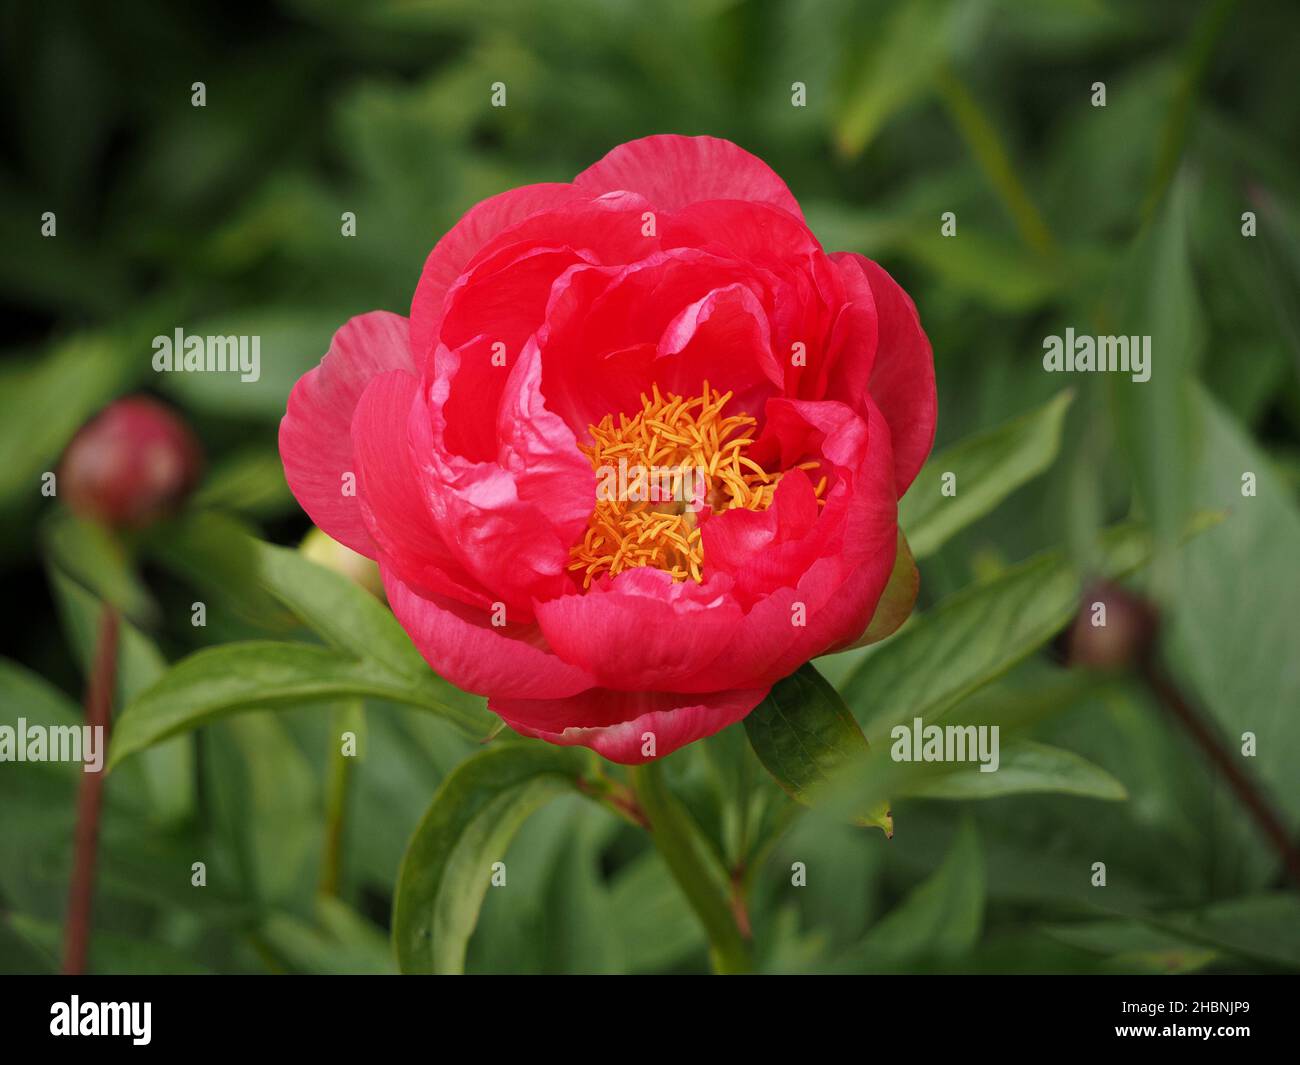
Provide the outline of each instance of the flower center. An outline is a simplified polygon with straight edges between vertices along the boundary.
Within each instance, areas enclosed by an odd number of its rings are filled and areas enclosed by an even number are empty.
[[[701,395],[687,399],[670,392],[664,397],[655,384],[651,396],[641,395],[641,409],[633,415],[608,415],[587,429],[593,444],[578,446],[597,473],[597,501],[583,539],[572,547],[569,571],[582,571],[584,589],[606,572],[612,577],[629,568],[652,566],[668,571],[675,581],[700,580],[704,549],[697,517],[706,505],[713,513],[739,507],[762,512],[769,506],[783,473],[769,473],[743,453],[754,441],[755,418],[747,414],[721,415],[734,393],[711,390],[706,380]],[[815,489],[820,504],[826,485],[825,476]],[[812,460],[797,467],[810,470],[820,465]]]

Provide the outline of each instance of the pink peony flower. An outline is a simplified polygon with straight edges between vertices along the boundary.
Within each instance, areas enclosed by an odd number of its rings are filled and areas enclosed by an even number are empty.
[[[931,448],[937,412],[932,355],[913,303],[881,267],[860,255],[823,252],[786,185],[766,164],[728,141],[708,137],[654,136],[621,145],[570,183],[530,185],[495,196],[473,207],[430,252],[408,318],[377,310],[341,327],[326,357],[293,388],[278,439],[289,486],[314,522],[336,539],[378,562],[394,613],[434,670],[461,688],[487,696],[489,708],[519,732],[560,744],[583,744],[623,764],[660,756],[742,719],[777,681],[815,656],[851,645],[867,628],[895,563],[898,503]]]

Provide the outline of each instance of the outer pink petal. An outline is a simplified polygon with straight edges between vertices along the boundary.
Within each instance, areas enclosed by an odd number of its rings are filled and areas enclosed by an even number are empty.
[[[937,417],[937,399],[931,346],[923,330],[913,301],[881,266],[861,256],[841,253],[832,257],[842,269],[860,268],[871,285],[878,321],[878,343],[869,381],[870,393],[889,424],[895,458],[897,494],[901,497],[915,478],[932,447]]]
[[[673,688],[679,681],[702,673],[728,642],[741,618],[740,608],[728,593],[730,581],[727,577],[704,586],[692,581],[674,583],[667,572],[652,568],[627,569],[612,580],[597,581],[585,594],[574,593],[535,604],[536,617],[548,642],[562,658],[585,668],[605,687],[622,690]]]
[[[489,699],[489,709],[501,716],[515,731],[561,745],[583,745],[613,761],[625,764],[641,764],[666,755],[687,744],[709,736],[744,718],[767,694],[768,687],[687,695],[658,692],[622,692],[596,688],[567,699],[547,700]],[[649,734],[654,738],[654,756],[647,756],[644,752]]]
[[[701,200],[747,200],[772,204],[802,219],[800,207],[784,182],[765,162],[730,141],[707,136],[654,135],[620,145],[575,178],[574,185],[595,194],[624,190],[640,194],[661,210],[674,211]]]
[[[472,208],[440,240],[427,258],[413,297],[411,311],[411,349],[421,366],[430,352],[437,337],[444,297],[473,256],[490,240],[502,231],[535,213],[585,196],[568,183],[542,183],[515,188],[486,199]]]
[[[421,484],[422,473],[414,460],[409,433],[411,413],[421,387],[416,377],[403,371],[394,371],[374,377],[358,404],[352,427],[361,511],[381,559],[402,576],[402,580],[427,594],[449,595],[464,602],[486,607],[495,599],[467,577],[443,539],[427,507]]]
[[[511,623],[494,628],[489,613],[446,598],[422,596],[405,584],[388,564],[380,564],[388,600],[399,622],[434,671],[463,690],[498,698],[531,700],[561,698],[586,690],[595,682],[589,673],[562,661],[543,644],[535,625]]]
[[[375,557],[375,549],[354,494],[344,495],[344,473],[355,473],[350,429],[355,409],[370,379],[391,370],[415,371],[408,343],[408,319],[388,312],[378,311],[352,318],[337,331],[322,362],[298,380],[291,393],[279,433],[279,448],[289,488],[315,524],[335,539],[369,557]]]

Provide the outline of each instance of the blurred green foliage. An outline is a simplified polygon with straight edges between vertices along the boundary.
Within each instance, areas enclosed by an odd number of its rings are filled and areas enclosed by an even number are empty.
[[[1066,671],[1048,654],[989,659],[988,618],[1059,629],[1058,587],[1012,565],[1056,544],[1079,566],[1100,569],[1099,528],[1135,516],[1156,530],[1156,558],[1139,579],[1164,610],[1163,654],[1232,753],[1254,731],[1259,754],[1245,765],[1294,836],[1300,829],[1300,511],[1300,99],[1285,42],[1300,39],[1300,8],[1288,2],[1065,0],[667,0],[377,2],[286,0],[274,5],[6,3],[0,11],[5,149],[0,175],[0,296],[8,319],[0,377],[0,555],[7,591],[0,719],[73,723],[100,596],[126,610],[117,706],[130,702],[185,652],[241,638],[315,639],[246,581],[247,563],[212,541],[149,551],[143,579],[40,496],[39,484],[78,425],[113,396],[148,387],[182,407],[203,437],[211,466],[199,501],[293,544],[308,527],[283,484],[274,437],[288,390],[347,317],[378,307],[405,313],[426,252],[469,205],[515,184],[567,179],[621,141],[656,132],[727,136],[763,157],[788,181],[825,246],[879,259],[914,297],[936,351],[941,450],[1041,407],[1053,420],[1013,430],[1059,452],[1049,468],[997,435],[948,453],[974,470],[1002,470],[1004,488],[919,549],[923,611],[973,582],[1022,587],[1023,605],[1003,597],[970,624],[969,667],[992,685],[952,694],[963,719],[1013,723],[1025,742],[1073,752],[1104,777],[1075,794],[896,800],[893,841],[812,814],[793,821],[736,728],[668,760],[667,779],[724,863],[744,865],[759,966],[769,970],[1159,971],[1300,969],[1300,904],[1235,796],[1135,678]],[[425,712],[367,697],[363,752],[346,792],[337,894],[318,891],[333,818],[331,719],[360,713],[353,702],[228,717],[130,758],[109,776],[91,969],[101,971],[392,971],[386,927],[401,854],[437,787],[477,745]],[[707,966],[705,934],[638,829],[574,795],[542,808],[510,847],[510,890],[489,893],[467,953],[470,971],[695,971]],[[63,764],[0,766],[0,969],[56,968],[69,872],[76,770]],[[1054,379],[1041,371],[1042,337],[1066,329],[1156,336],[1153,380]],[[262,380],[152,374],[150,337],[175,330],[262,336]],[[866,649],[826,668],[868,727],[895,683]],[[1223,522],[1180,547],[1190,515],[1223,510]],[[188,624],[196,586],[212,596],[207,628]],[[191,863],[207,862],[207,887],[190,887]],[[489,106],[494,81],[508,84],[508,107]],[[1105,890],[1088,882],[1094,861],[1109,867]],[[57,239],[40,235],[45,211],[57,214]],[[1257,496],[1241,496],[1242,472],[1257,474]],[[344,211],[356,212],[356,237],[339,234]],[[791,888],[792,863],[806,865],[807,887]],[[1258,236],[1242,236],[1242,212],[1256,213]],[[952,211],[958,235],[941,237],[941,214]]]

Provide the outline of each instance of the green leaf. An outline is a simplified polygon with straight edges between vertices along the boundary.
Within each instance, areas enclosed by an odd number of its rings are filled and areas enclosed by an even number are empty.
[[[1300,897],[1290,892],[1273,892],[1215,903],[1199,910],[1176,914],[1152,914],[1144,918],[1151,926],[1180,935],[1191,941],[1208,945],[1248,958],[1300,970],[1300,938],[1295,934],[1300,925]]]
[[[428,671],[421,677],[397,676],[373,663],[354,660],[333,650],[302,644],[251,640],[204,649],[176,663],[162,678],[131,703],[117,721],[110,744],[109,769],[127,757],[168,737],[231,714],[251,709],[333,701],[350,696],[382,698],[432,711],[470,735],[482,736],[492,721],[478,700],[462,693],[462,701],[445,702],[447,686]]]
[[[0,657],[0,705],[4,708],[6,720],[12,712],[14,718],[25,716],[34,724],[65,725],[79,725],[85,720],[76,703],[42,676],[11,660]],[[70,763],[49,763],[54,766],[67,766],[67,771],[73,771]]]
[[[874,31],[865,55],[855,57],[855,68],[860,72],[846,93],[835,124],[835,139],[841,154],[851,157],[860,154],[888,119],[928,90],[947,49],[946,23],[949,10],[947,0],[915,0],[911,3],[894,6],[886,20]]]
[[[316,922],[308,922],[293,914],[279,911],[269,914],[259,928],[260,938],[292,971],[317,974],[392,974],[395,969],[387,938],[380,929],[336,898],[322,897],[316,901]]]
[[[1027,740],[1016,740],[1000,749],[997,771],[982,772],[976,764],[958,764],[948,771],[922,777],[912,784],[904,783],[894,789],[894,794],[936,799],[986,799],[1024,793],[1058,793],[1115,801],[1128,798],[1123,785],[1107,772],[1073,752]]]
[[[245,585],[240,597],[251,603],[259,592],[271,597],[330,645],[359,659],[372,660],[399,676],[426,677],[430,669],[391,612],[377,597],[347,578],[313,562],[298,551],[265,542],[251,535],[240,522],[217,513],[200,513],[164,530],[152,545],[153,551],[186,577],[211,587],[236,583]]]
[[[988,431],[955,444],[929,459],[900,504],[899,520],[917,559],[933,554],[956,533],[994,509],[1005,497],[1052,466],[1059,450],[1064,420],[1075,394],[1067,388],[1044,405]],[[944,473],[955,473],[956,495],[944,496],[941,490]]]
[[[1062,290],[1068,282],[1063,270],[1048,268],[1040,258],[1010,235],[1000,236],[980,231],[962,220],[956,237],[944,236],[937,215],[925,218],[924,225],[911,228],[901,243],[900,252],[920,262],[944,284],[958,291],[969,293],[994,308],[1020,314],[1032,311]]]
[[[1042,646],[1068,623],[1078,609],[1082,577],[1062,551],[1053,551],[1020,563],[989,582],[972,586],[940,603],[862,663],[842,686],[845,702],[866,720],[866,736],[880,743],[894,725],[919,717],[932,721],[969,694],[1001,675]],[[1139,526],[1127,525],[1107,531],[1102,538],[1103,573],[1112,578],[1120,576],[1142,564],[1149,555],[1149,536]]]
[[[486,750],[466,760],[442,783],[410,841],[400,869],[393,911],[393,940],[399,966],[404,973],[461,973],[464,968],[465,951],[491,880],[493,863],[503,860],[510,840],[528,816],[553,797],[575,790],[581,777],[593,767],[592,756],[584,750],[527,743],[507,743]]]
[[[774,686],[768,695],[744,720],[745,730],[757,756],[780,785],[797,801],[811,806],[814,793],[846,766],[866,760],[870,749],[861,728],[835,689],[823,679],[810,662]],[[881,828],[889,836],[893,829],[887,800],[853,814],[856,824]]]
[[[260,516],[275,515],[293,506],[293,497],[286,484],[283,467],[278,452],[264,447],[258,447],[237,452],[216,465],[195,495],[194,502],[199,507],[212,507]]]
[[[318,774],[294,740],[281,718],[269,715],[249,715],[222,723],[207,734],[201,750],[205,767],[205,808],[216,838],[231,856],[239,877],[240,897],[263,906],[305,904],[313,892],[313,868],[309,860],[320,839]]]
[[[109,603],[138,624],[150,626],[157,622],[158,609],[118,538],[104,525],[65,514],[58,514],[45,526],[45,546],[51,566],[101,600]]]
[[[92,933],[88,951],[87,967],[90,974],[121,975],[153,974],[172,976],[211,973],[210,969],[194,960],[192,953],[151,939],[139,938],[96,928]],[[25,914],[11,912],[5,914],[3,919],[6,925],[55,967],[62,952],[65,929],[59,922],[42,920]]]
[[[0,375],[0,453],[8,457],[0,473],[0,505],[25,495],[38,500],[41,491],[40,474],[54,470],[61,451],[82,423],[126,384],[130,374],[125,370],[121,348],[105,337],[85,335],[69,339],[35,361],[7,368]]]
[[[1105,918],[1095,920],[1045,926],[1042,931],[1053,939],[1085,951],[1109,958],[1117,966],[1144,971],[1168,973],[1183,973],[1199,971],[1219,957],[1218,951],[1190,945],[1186,939],[1166,931],[1154,928],[1140,920],[1125,918]]]
[[[1300,543],[1300,509],[1285,481],[1240,426],[1206,392],[1198,391],[1197,402],[1204,431],[1203,460],[1196,466],[1194,488],[1198,505],[1229,508],[1225,521],[1185,547],[1178,558],[1178,598],[1171,608],[1168,648],[1179,671],[1232,750],[1239,750],[1243,732],[1254,732],[1258,738],[1258,755],[1243,760],[1243,768],[1260,779],[1293,825],[1300,823],[1300,773],[1296,772],[1295,753],[1300,747],[1300,659],[1296,652],[1296,621],[1300,616],[1300,568],[1297,564],[1297,547]],[[1255,496],[1243,496],[1243,474],[1255,474]]]
[[[620,937],[628,970],[635,973],[662,971],[681,964],[692,956],[703,958],[707,942],[685,899],[662,860],[652,851],[647,851],[619,871],[611,886],[612,922]]]
[[[973,823],[968,819],[962,825],[942,865],[898,906],[871,928],[861,942],[837,963],[836,970],[869,971],[898,968],[913,958],[954,958],[973,948],[979,939],[985,902],[985,875],[983,854]]]
[[[1155,536],[1157,553],[1153,563],[1156,591],[1162,600],[1171,599],[1176,589],[1170,558],[1192,506],[1192,471],[1199,416],[1190,386],[1205,338],[1199,296],[1190,265],[1186,220],[1192,208],[1187,179],[1177,181],[1156,223],[1138,240],[1127,266],[1122,318],[1104,331],[1152,338],[1150,380],[1137,383],[1124,374],[1110,375],[1108,393],[1117,423],[1117,435],[1127,454],[1137,494]]]

